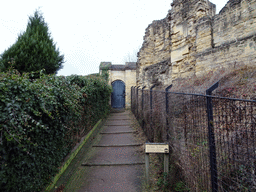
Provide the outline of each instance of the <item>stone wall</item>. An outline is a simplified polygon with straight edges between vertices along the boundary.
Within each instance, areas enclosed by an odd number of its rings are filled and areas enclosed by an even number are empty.
[[[164,19],[154,22],[147,27],[144,38],[144,42],[138,54],[137,71],[137,85],[150,87],[154,84],[162,86],[166,86],[172,83],[172,81],[180,77],[183,78],[191,76],[200,76],[212,70],[213,71],[220,67],[224,67],[228,68],[237,64],[250,65],[255,65],[256,57],[256,0],[230,0],[219,14],[215,15],[216,6],[208,0],[174,0],[172,4],[172,8]]]
[[[170,57],[170,32],[169,27],[168,20],[166,17],[165,19],[157,21],[153,21],[153,23],[149,25],[146,31],[143,44],[139,52],[138,51],[137,72],[137,84],[140,85],[145,84],[149,85],[153,83],[154,81],[158,81],[155,77],[159,77],[159,74],[164,74],[168,75],[168,70],[163,70],[160,72],[157,70],[154,70],[154,67],[152,65],[159,63],[160,63],[160,66],[156,66],[157,69],[159,68],[162,69],[167,67],[160,67],[163,66],[167,66],[169,65]]]
[[[195,69],[197,77],[203,75],[205,71],[214,71],[219,68],[235,68],[236,65],[246,65],[248,66],[256,64],[256,0],[230,0],[226,5],[220,12],[220,13],[212,18],[212,34],[213,47],[212,49],[197,51],[196,67]]]
[[[256,5],[255,1],[251,0],[233,0],[228,2],[224,8],[220,11],[220,14],[216,15],[213,19],[213,34],[214,42],[215,46],[220,46],[220,45],[229,43],[237,40],[238,39],[242,39],[249,36],[254,35],[255,35],[256,29]]]

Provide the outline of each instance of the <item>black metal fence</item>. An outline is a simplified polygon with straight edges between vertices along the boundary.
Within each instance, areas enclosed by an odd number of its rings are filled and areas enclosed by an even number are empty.
[[[185,180],[186,186],[191,191],[197,191],[201,192],[206,191],[256,191],[256,134],[255,130],[256,126],[256,101],[212,96],[211,91],[218,86],[216,85],[207,90],[206,95],[198,94],[189,94],[170,92],[169,86],[165,91],[156,91],[138,87],[131,87],[131,109],[144,131],[150,143],[151,142],[165,142],[170,145],[171,153],[175,162],[182,170],[182,174]]]

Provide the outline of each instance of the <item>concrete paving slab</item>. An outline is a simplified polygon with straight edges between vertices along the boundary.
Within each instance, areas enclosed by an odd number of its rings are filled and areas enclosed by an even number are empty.
[[[130,125],[124,126],[106,126],[106,124],[103,128],[103,131],[101,132],[119,132],[130,131],[134,131]]]
[[[120,113],[112,113],[107,120],[98,137],[99,139],[96,144],[94,144],[89,153],[91,155],[85,156],[79,168],[73,176],[72,180],[77,180],[79,184],[75,185],[72,181],[72,186],[69,184],[67,191],[92,192],[137,192],[141,191],[142,181],[144,171],[144,158],[139,151],[141,150],[142,143],[139,143],[136,139],[134,130],[131,125],[132,123],[131,118],[128,111]]]
[[[141,191],[141,178],[143,170],[143,165],[139,165],[133,166],[128,165],[126,166],[119,166],[97,167],[99,166],[93,167],[88,167],[86,168],[90,170],[90,176],[85,177],[85,185],[81,186],[79,190],[76,191],[81,192],[137,192]]]
[[[141,162],[142,163],[144,162],[144,158],[140,156],[140,155],[138,152],[137,147],[107,147],[105,148],[99,147],[95,153],[95,155],[88,161],[84,163],[89,164],[112,164],[126,164],[131,163],[129,164]]]
[[[130,120],[110,120],[106,121],[105,125],[113,125],[118,126],[131,125],[131,124]]]
[[[135,140],[133,135],[131,134],[114,134],[110,135],[108,133],[107,135],[103,135],[100,142],[99,141],[99,145],[114,145],[112,144],[118,145],[123,144],[121,145],[126,144],[133,144],[138,143]]]
[[[111,131],[107,131],[109,132],[102,132],[99,134],[125,134],[136,133],[136,131],[115,131],[117,132]]]
[[[128,116],[113,116],[108,118],[110,119],[108,120],[130,120],[130,119],[126,117]]]

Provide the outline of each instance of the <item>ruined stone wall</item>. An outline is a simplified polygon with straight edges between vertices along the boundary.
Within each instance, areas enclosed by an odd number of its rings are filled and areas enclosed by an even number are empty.
[[[212,30],[208,27],[212,24],[209,23],[211,17],[214,16],[216,7],[212,3],[207,0],[192,0],[188,1],[184,0],[175,0],[172,5],[172,10],[170,16],[171,35],[172,43],[171,54],[172,70],[172,74],[171,78],[174,79],[180,77],[185,77],[194,75],[195,71],[196,57],[195,57],[197,52],[203,49],[207,49],[212,48],[211,31]]]
[[[168,62],[170,59],[170,34],[169,27],[166,17],[165,19],[157,21],[153,21],[153,23],[149,25],[146,31],[143,44],[138,54],[137,71],[137,80],[138,80],[137,84],[140,85],[144,84],[148,86],[154,82],[158,80],[153,78],[159,76],[159,73],[165,73],[165,71],[151,70],[149,69],[154,68],[152,65],[165,61],[163,65],[168,66]],[[167,67],[162,67],[165,68]]]
[[[201,76],[207,71],[214,71],[222,67],[231,69],[236,67],[236,65],[256,65],[256,0],[230,0],[226,5],[220,12],[220,13],[212,18],[213,48],[208,50],[197,51],[196,68],[195,68],[197,76]]]
[[[138,54],[137,71],[137,85],[143,86],[145,85],[149,87],[154,84],[165,86],[169,85],[172,81],[179,77],[184,78],[191,76],[199,76],[204,74],[219,67],[224,67],[228,68],[237,64],[251,65],[255,65],[256,59],[256,0],[230,0],[217,16],[215,14],[216,6],[207,0],[174,0],[172,4],[172,8],[164,19],[159,21],[154,21],[146,30],[143,46]]]
[[[214,42],[215,46],[220,46],[220,45],[229,43],[235,40],[243,39],[244,38],[253,35],[255,35],[256,31],[256,5],[255,1],[251,0],[233,0],[228,2],[224,8],[220,11],[220,13],[213,18],[213,34]]]

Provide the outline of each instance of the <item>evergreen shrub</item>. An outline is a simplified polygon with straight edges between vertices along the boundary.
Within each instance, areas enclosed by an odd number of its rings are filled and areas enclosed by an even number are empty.
[[[20,73],[27,72],[31,72],[40,70],[45,69],[46,74],[55,74],[63,67],[64,59],[64,55],[61,55],[49,32],[48,26],[43,17],[42,13],[35,11],[34,15],[29,17],[29,20],[27,26],[26,31],[22,33],[18,36],[17,41],[0,55],[0,67],[1,71],[7,71],[11,67],[17,69]]]

